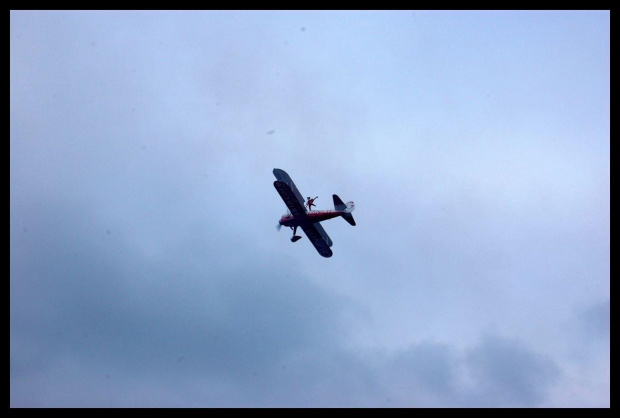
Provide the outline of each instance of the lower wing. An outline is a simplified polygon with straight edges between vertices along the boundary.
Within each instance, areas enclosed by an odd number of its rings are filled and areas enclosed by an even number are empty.
[[[324,240],[322,235],[317,228],[315,224],[305,224],[301,226],[305,233],[308,238],[321,256],[328,258],[333,255],[332,251],[329,247],[328,243]]]

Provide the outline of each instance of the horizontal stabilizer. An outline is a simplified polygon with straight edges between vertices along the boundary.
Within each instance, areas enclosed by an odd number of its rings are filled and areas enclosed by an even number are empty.
[[[342,216],[347,222],[353,226],[356,226],[356,223],[352,215],[353,214],[347,213],[349,214],[343,214]]]
[[[357,225],[351,213],[355,207],[354,202],[348,202],[345,204],[338,196],[334,194],[333,197],[335,211],[343,211],[347,213],[340,214],[347,222],[353,226]]]
[[[347,208],[346,206],[340,198],[335,194],[334,193],[333,198],[334,206],[335,210],[339,211],[343,211]]]

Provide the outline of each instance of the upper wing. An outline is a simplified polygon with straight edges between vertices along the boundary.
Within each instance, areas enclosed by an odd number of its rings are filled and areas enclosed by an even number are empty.
[[[288,184],[294,195],[303,208],[305,207],[305,201],[303,197],[297,188],[290,176],[283,170],[275,168],[273,171],[273,173],[277,180]],[[304,211],[305,213],[305,208]]]
[[[327,243],[323,238],[321,234],[317,228],[317,226],[321,228],[319,224],[308,223],[306,224],[302,224],[301,227],[304,231],[306,235],[314,246],[321,256],[328,258],[332,256],[333,254]]]
[[[297,199],[291,188],[287,183],[278,180],[274,182],[274,186],[278,192],[291,213],[295,218],[307,219],[306,211],[302,204]]]

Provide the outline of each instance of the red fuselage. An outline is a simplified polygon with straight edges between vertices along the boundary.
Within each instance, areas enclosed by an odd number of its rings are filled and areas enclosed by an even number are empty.
[[[315,223],[320,222],[340,216],[344,213],[344,211],[328,210],[317,210],[306,212],[306,220],[301,217],[296,218],[290,214],[283,215],[279,222],[281,225],[289,227],[301,226],[303,223],[308,222]]]

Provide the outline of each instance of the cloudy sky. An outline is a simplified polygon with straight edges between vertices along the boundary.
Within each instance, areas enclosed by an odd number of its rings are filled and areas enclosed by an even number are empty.
[[[429,11],[359,12],[119,12],[13,11],[10,15],[10,404],[14,407],[271,407],[609,407],[610,401],[610,12],[433,12]],[[276,223],[286,208],[272,185],[276,166],[289,172],[304,196],[318,196],[317,208],[331,208],[331,193],[356,202],[356,228],[337,218],[323,224],[334,242],[332,259],[321,258],[305,238],[292,245],[288,228],[277,233]]]

